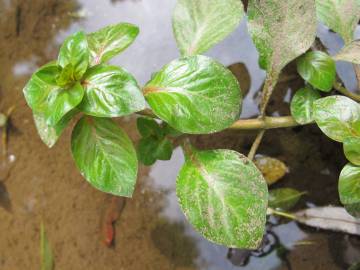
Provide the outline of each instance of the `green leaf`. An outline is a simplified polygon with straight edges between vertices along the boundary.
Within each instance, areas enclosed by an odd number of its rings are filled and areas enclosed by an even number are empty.
[[[343,47],[339,53],[333,57],[334,60],[339,61],[345,61],[356,64],[360,64],[360,40],[356,40]]]
[[[74,110],[68,113],[54,126],[50,126],[46,123],[46,119],[44,115],[38,113],[34,113],[33,115],[38,134],[43,142],[50,148],[54,146],[58,139],[61,135],[63,131],[67,126],[70,121],[77,112],[78,111]]]
[[[54,259],[52,251],[47,237],[43,223],[41,223],[40,234],[40,246],[41,266],[41,270],[53,270],[54,268]]]
[[[316,90],[306,87],[305,88],[299,89],[295,94],[291,101],[290,107],[291,111],[291,114],[294,118],[297,123],[302,124],[306,124],[310,123],[314,121],[313,116],[313,105],[314,101],[322,97],[320,95]]]
[[[352,163],[356,165],[360,165],[360,137],[349,137],[345,139],[343,143],[344,152],[347,159]]]
[[[82,76],[86,71],[88,67],[89,61],[89,50],[87,41],[86,36],[84,32],[80,31],[72,35],[66,39],[60,49],[58,59],[58,64],[63,68],[67,67],[70,63],[74,69],[74,76],[75,80],[81,80]]]
[[[74,68],[72,65],[73,64],[69,64],[63,68],[60,73],[56,80],[57,85],[62,87],[66,86],[71,83],[75,81]]]
[[[319,127],[327,136],[336,141],[343,142],[346,138],[351,137],[360,137],[360,105],[351,99],[344,96],[335,95],[316,100],[313,104],[313,116],[316,122]]]
[[[305,194],[305,192],[300,192],[294,189],[290,188],[277,188],[279,189],[270,190],[269,193],[269,207],[271,208],[278,209],[278,208],[286,211],[289,210],[294,207],[301,197],[301,196]]]
[[[108,26],[88,35],[87,39],[88,39],[90,53],[91,59],[90,58],[91,65],[95,65],[109,61],[112,58],[123,51],[133,43],[139,33],[139,29],[137,26],[127,23],[118,23],[120,24],[112,25]]]
[[[147,137],[154,136],[160,138],[164,137],[164,135],[161,129],[161,127],[154,119],[147,117],[141,117],[137,119],[137,128],[142,137]]]
[[[101,118],[92,118],[84,116],[77,124],[73,131],[71,142],[72,154],[78,168],[87,181],[96,188],[104,192],[120,196],[131,197],[134,190],[137,177],[137,170],[138,166],[137,161],[136,152],[131,141],[124,131],[117,126],[112,120]]]
[[[233,0],[178,0],[173,15],[173,28],[176,41],[182,55],[184,56],[202,54],[219,42],[232,32],[233,32],[240,22],[244,15],[244,9],[241,1]]]
[[[76,83],[68,88],[58,86],[56,83],[56,79],[59,74],[60,70],[57,65],[52,63],[44,66],[34,73],[29,81],[23,90],[27,103],[34,112],[42,114],[46,117],[47,124],[53,126],[68,112],[78,105],[82,100],[84,93],[82,86],[78,83]]]
[[[340,174],[338,187],[340,199],[341,203],[345,206],[346,210],[352,215],[356,217],[360,217],[360,167],[349,163],[343,169]]]
[[[248,12],[248,26],[249,32],[260,55],[259,63],[261,67],[269,72],[273,71],[277,73],[288,63],[302,54],[311,46],[315,39],[317,23],[316,18],[315,4],[313,0],[305,0],[301,1],[295,0],[279,0],[257,1],[249,1]]]
[[[167,123],[163,123],[163,131],[165,134],[166,135],[173,137],[177,137],[183,135],[181,134],[184,134],[179,131],[175,129],[168,124]]]
[[[128,115],[141,110],[145,108],[145,100],[134,77],[130,73],[119,67],[102,64],[90,68],[84,76],[83,83],[85,90],[85,95],[83,100],[79,107],[80,110],[89,115],[100,117],[116,117]]]
[[[236,248],[256,249],[261,242],[265,230],[266,214],[268,196],[267,185],[261,173],[252,162],[244,156],[232,150],[207,150],[209,151],[186,150],[186,161],[181,170],[177,178],[176,190],[180,205],[187,218],[197,231],[201,233],[207,239],[218,244]]]
[[[316,5],[317,15],[318,19],[328,27],[338,34],[342,37],[346,44],[350,43],[353,39],[355,29],[360,18],[360,0],[316,0]]]
[[[173,146],[171,142],[166,138],[159,139],[155,137],[151,136],[149,137],[145,137],[141,139],[140,139],[138,147],[138,157],[141,162],[145,165],[149,166],[153,164],[158,160],[170,160],[172,155],[173,150]]]
[[[310,83],[314,87],[320,90],[325,92],[329,92],[332,88],[336,78],[336,70],[335,61],[327,54],[323,52],[319,51],[312,51],[307,53],[301,57],[297,61],[297,68],[298,72],[304,80]]]
[[[169,124],[174,128],[184,133],[197,134],[206,133],[210,133],[222,130],[228,127],[239,118],[242,99],[241,92],[238,82],[232,73],[219,63],[208,57],[199,55],[179,59],[173,61],[167,65],[153,77],[151,81],[147,83],[144,89],[144,94],[147,101],[157,116]]]

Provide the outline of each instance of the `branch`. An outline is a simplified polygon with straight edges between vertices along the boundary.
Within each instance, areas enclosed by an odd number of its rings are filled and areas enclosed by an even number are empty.
[[[334,88],[335,89],[342,94],[358,102],[360,102],[360,95],[358,95],[350,91],[344,87],[343,87],[341,83],[337,82],[335,82],[333,86]]]

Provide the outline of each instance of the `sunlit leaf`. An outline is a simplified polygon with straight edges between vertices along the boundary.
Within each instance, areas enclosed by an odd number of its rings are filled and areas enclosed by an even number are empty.
[[[287,167],[283,162],[278,159],[264,156],[259,156],[261,157],[256,157],[254,162],[263,175],[268,185],[274,184],[275,183],[281,179],[288,171]]]
[[[93,67],[88,70],[84,76],[83,83],[85,91],[85,95],[83,100],[79,107],[80,110],[86,114],[99,117],[117,117],[131,114],[145,108],[145,100],[135,79],[130,73],[119,67],[102,64]]]
[[[316,5],[317,15],[318,19],[328,27],[339,34],[343,39],[345,43],[349,43],[353,40],[354,32],[360,18],[360,0],[316,0]]]
[[[228,150],[218,150],[198,151],[194,149],[190,151],[186,151],[186,161],[179,173],[176,186],[176,190],[180,205],[187,218],[197,231],[201,233],[207,239],[216,243],[230,247],[253,249],[257,248],[261,242],[265,228],[268,194],[266,182],[261,173],[254,164],[244,156],[234,151]]]
[[[290,188],[277,188],[279,189],[270,190],[269,193],[269,207],[276,209],[289,210],[293,207],[294,207],[301,197],[301,196],[305,194],[305,192],[300,192],[294,189]]]
[[[360,201],[360,167],[349,163],[342,170],[339,179],[339,183],[338,188],[339,192],[340,200],[342,204],[347,205],[353,210],[359,210],[358,205],[359,207]]]
[[[346,138],[351,137],[360,137],[360,105],[348,97],[335,95],[316,100],[313,104],[313,116],[316,122],[319,127],[327,136],[336,141],[343,142]]]
[[[228,127],[238,119],[240,111],[242,99],[240,87],[236,79],[232,73],[222,65],[208,57],[204,56],[191,56],[172,61],[156,74],[151,81],[147,83],[144,89],[144,94],[147,101],[156,115],[176,129],[184,133],[200,134],[203,133],[210,133],[222,130]]]
[[[302,54],[311,46],[315,39],[316,29],[317,25],[316,18],[315,4],[313,0],[305,0],[301,1],[295,0],[277,0],[259,1],[251,0],[248,6],[248,24],[249,32],[260,55],[259,63],[262,68],[266,70],[278,73],[284,66],[297,57]]]
[[[192,55],[204,53],[214,45],[222,40],[235,29],[240,22],[244,15],[244,9],[241,1],[235,0],[178,0],[173,15],[173,29],[178,46],[182,55]]]
[[[352,163],[356,165],[360,165],[360,137],[349,137],[345,139],[343,143],[344,152],[347,159]]]
[[[323,52],[319,51],[312,51],[307,53],[301,57],[297,61],[297,69],[299,73],[304,80],[308,82],[314,87],[325,92],[329,92],[332,88],[336,78],[336,70],[335,61],[327,54]]]
[[[74,72],[74,76],[75,80],[79,80],[86,71],[88,67],[89,63],[89,50],[87,41],[86,36],[84,32],[80,31],[68,37],[64,42],[60,49],[58,59],[58,63],[63,69],[69,65],[73,66]]]
[[[360,41],[358,40],[356,40],[343,47],[339,53],[333,57],[334,60],[339,61],[343,61],[350,62],[356,64],[360,64]]]
[[[131,141],[125,132],[115,124],[112,120],[103,118],[88,117],[84,116],[77,124],[73,131],[71,143],[72,153],[78,168],[87,181],[96,188],[104,192],[120,196],[131,197],[134,189],[137,177],[137,170],[138,166],[136,152]]]
[[[52,251],[47,237],[43,223],[41,223],[40,234],[40,246],[41,266],[41,270],[53,270],[54,268],[54,259]]]
[[[318,99],[321,98],[320,94],[315,90],[308,87],[300,89],[295,93],[295,94],[291,101],[290,107],[291,111],[291,114],[294,118],[297,123],[302,124],[306,124],[310,123],[314,121],[313,116],[313,102]]]
[[[139,28],[137,26],[127,23],[120,23],[115,25],[110,25],[95,32],[88,35],[87,38],[88,41],[91,59],[90,60],[91,65],[94,65],[106,62],[115,56],[123,51],[133,43],[137,36],[139,32]]]

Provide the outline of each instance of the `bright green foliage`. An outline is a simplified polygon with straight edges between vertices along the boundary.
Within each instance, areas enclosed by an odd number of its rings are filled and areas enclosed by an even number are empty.
[[[259,63],[261,67],[269,72],[271,71],[279,73],[282,68],[291,61],[306,51],[312,44],[315,38],[317,24],[316,19],[315,4],[313,0],[305,0],[301,1],[297,0],[276,0],[260,1],[250,0],[248,8],[248,28],[256,47],[260,55]]]
[[[268,196],[267,185],[262,175],[253,162],[237,152],[229,150],[216,150],[200,151],[192,149],[186,151],[186,161],[179,173],[177,180],[176,190],[180,205],[188,220],[204,237],[213,242],[231,247],[251,249],[256,249],[261,242],[265,228],[266,214]]]
[[[94,65],[106,62],[124,50],[133,43],[137,36],[139,32],[139,28],[137,26],[127,23],[118,23],[120,24],[112,25],[108,26],[88,35],[87,38],[88,41],[91,59],[90,60],[91,65]]]
[[[74,80],[80,80],[87,69],[89,64],[89,51],[86,36],[84,32],[81,31],[74,34],[67,38],[61,47],[59,52],[58,61],[58,65],[65,69],[71,67],[73,75],[70,77]]]
[[[360,41],[358,40],[357,40],[350,43],[344,47],[342,49],[338,54],[333,57],[336,61],[345,61],[356,64],[360,64]]]
[[[343,96],[334,95],[316,100],[313,105],[313,116],[316,122],[319,127],[327,136],[336,141],[343,142],[346,138],[351,137],[360,137],[360,105],[351,99]]]
[[[211,133],[222,130],[230,126],[239,117],[242,99],[241,92],[237,80],[231,72],[220,64],[208,57],[200,55],[182,58],[173,61],[160,70],[146,85],[144,89],[144,93],[147,101],[156,115],[176,129],[184,133],[198,134],[205,133]]]
[[[136,152],[130,140],[124,131],[117,126],[114,122],[108,119],[95,118],[87,117],[83,117],[74,128],[71,141],[71,145],[73,157],[80,171],[89,183],[101,191],[120,196],[131,197],[134,189],[137,177],[137,170],[138,166],[137,161]]]
[[[82,86],[78,83],[73,84],[67,88],[61,87],[56,84],[56,79],[60,69],[56,64],[50,64],[44,66],[34,73],[24,89],[24,94],[28,104],[36,113],[43,114],[46,119],[46,124],[54,126],[59,122],[63,116],[78,105],[82,100],[84,93]]]
[[[137,83],[133,76],[123,69],[119,67],[102,64],[90,68],[84,76],[83,83],[85,90],[85,95],[79,109],[86,114],[99,117],[116,117],[128,115],[141,110],[145,108],[145,100]]]
[[[313,102],[321,97],[317,90],[315,90],[309,87],[304,87],[306,88],[299,89],[295,94],[291,101],[290,107],[291,111],[291,114],[294,118],[297,123],[301,124],[305,124],[310,123],[314,121],[313,116]]]
[[[354,35],[354,32],[360,18],[360,0],[316,0],[316,5],[317,15],[318,19],[328,27],[338,34],[342,37],[346,44],[350,43],[353,39]]]
[[[275,209],[279,209],[287,211],[294,207],[301,197],[301,196],[305,194],[305,192],[300,192],[294,189],[290,188],[277,188],[279,189],[270,190],[269,193],[269,207]]]
[[[78,111],[74,110],[68,113],[54,126],[50,126],[46,123],[46,119],[42,114],[34,113],[33,117],[39,135],[42,141],[50,148],[55,145],[55,144],[62,133],[72,118],[77,112]]]
[[[237,0],[178,0],[173,15],[173,29],[178,46],[182,55],[185,56],[200,54],[204,53],[214,45],[223,39],[235,29],[243,17],[244,13],[242,2]]]
[[[297,61],[297,68],[298,72],[304,80],[310,83],[314,87],[320,90],[325,92],[329,92],[332,88],[335,81],[336,75],[336,70],[335,61],[327,54],[323,52],[319,51],[312,51],[307,53],[301,57]]]
[[[345,139],[343,143],[344,152],[347,159],[352,163],[356,165],[360,165],[360,137],[349,137]]]
[[[360,167],[354,165],[349,163],[345,166],[341,172],[339,179],[339,187],[338,185],[340,200],[343,205],[344,204],[349,212],[356,215],[360,212]]]
[[[52,251],[47,237],[43,223],[41,223],[40,234],[40,250],[41,266],[41,270],[53,270],[54,268],[54,259]]]

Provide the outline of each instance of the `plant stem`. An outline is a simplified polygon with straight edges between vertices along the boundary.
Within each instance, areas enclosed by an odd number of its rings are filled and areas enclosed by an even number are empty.
[[[267,210],[267,214],[270,215],[275,215],[288,218],[294,220],[298,220],[298,219],[295,215],[288,213],[280,211],[274,210],[276,209],[268,208]]]
[[[249,152],[248,157],[251,160],[253,160],[255,156],[257,150],[260,144],[265,132],[264,128],[263,130],[259,131],[259,132],[256,137],[253,143]]]
[[[360,66],[357,64],[353,64],[354,69],[357,80],[358,85],[358,89],[360,89]]]
[[[350,91],[341,85],[341,84],[342,83],[336,82],[334,84],[334,89],[335,89],[342,94],[358,102],[360,102],[360,95],[358,95]]]
[[[279,117],[267,117],[251,119],[241,119],[235,122],[229,129],[234,130],[248,130],[267,129],[282,128],[299,126],[301,124],[298,124],[292,116],[283,116]]]
[[[262,98],[260,106],[260,116],[258,116],[262,118],[265,117],[266,111],[267,106],[274,89],[279,76],[278,73],[279,72],[269,71],[267,74],[262,93]]]

